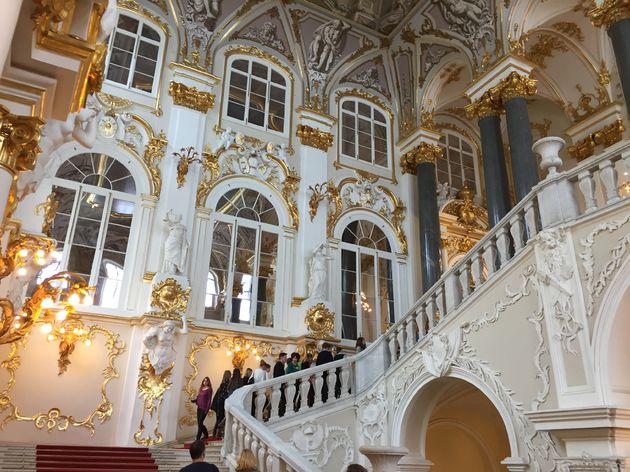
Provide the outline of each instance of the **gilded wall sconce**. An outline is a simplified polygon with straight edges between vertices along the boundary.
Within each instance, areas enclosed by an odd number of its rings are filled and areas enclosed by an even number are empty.
[[[266,342],[255,342],[241,336],[236,336],[231,339],[226,339],[225,343],[228,349],[226,352],[227,355],[232,357],[232,363],[234,368],[238,368],[242,374],[245,361],[251,355],[255,355],[256,360],[260,360],[263,356],[270,354],[272,345]]]
[[[180,159],[177,166],[177,187],[180,188],[184,185],[187,173],[189,169],[189,165],[194,162],[200,163],[203,161],[198,157],[198,153],[193,149],[195,148],[191,146],[186,148],[182,148],[179,153],[178,152],[172,154]]]

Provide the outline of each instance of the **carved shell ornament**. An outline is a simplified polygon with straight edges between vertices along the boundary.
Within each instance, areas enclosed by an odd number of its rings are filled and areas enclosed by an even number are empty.
[[[456,356],[457,351],[456,346],[452,346],[448,337],[444,334],[433,334],[430,339],[429,346],[425,349],[421,351],[422,358],[428,373],[438,378],[445,376],[449,371],[452,364]]]

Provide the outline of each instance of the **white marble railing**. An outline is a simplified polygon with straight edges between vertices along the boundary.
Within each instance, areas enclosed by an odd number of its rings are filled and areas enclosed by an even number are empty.
[[[437,325],[455,316],[464,303],[507,266],[526,246],[528,242],[544,229],[573,220],[614,204],[624,197],[619,193],[630,177],[630,141],[622,141],[599,155],[588,159],[569,171],[558,173],[555,169],[561,162],[557,156],[560,147],[556,138],[548,138],[535,144],[536,151],[543,155],[543,165],[550,173],[493,228],[487,234],[465,257],[443,274],[435,285],[421,296],[409,312],[359,355],[238,390],[226,403],[229,424],[226,428],[226,457],[234,457],[243,447],[256,448],[261,472],[272,472],[298,470],[315,471],[320,469],[302,458],[298,451],[278,438],[268,426],[306,411],[313,412],[363,392],[418,345]],[[284,414],[280,415],[283,389],[287,405]],[[328,395],[325,402],[322,394],[326,391],[323,384],[327,385]]]

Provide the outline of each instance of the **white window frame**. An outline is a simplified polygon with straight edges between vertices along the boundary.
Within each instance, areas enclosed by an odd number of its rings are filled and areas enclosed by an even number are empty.
[[[217,212],[212,222],[212,234],[210,240],[210,250],[213,246],[216,222],[222,222],[232,225],[227,282],[225,289],[225,300],[223,322],[235,325],[243,325],[258,328],[274,328],[278,320],[274,312],[273,326],[269,327],[256,325],[259,267],[262,231],[276,234],[278,243],[277,250],[277,258],[282,252],[282,240],[281,227],[232,215],[221,214]],[[250,318],[249,323],[232,323],[232,304],[236,258],[238,227],[245,227],[256,230],[256,239],[255,243],[250,304]],[[276,272],[273,305],[278,307],[279,287],[279,278]],[[206,278],[210,270],[210,259],[206,265]],[[204,313],[204,319],[211,321],[219,321],[206,318]],[[206,290],[203,297],[208,295],[206,282]],[[206,309],[204,300],[204,311]]]
[[[120,16],[125,16],[133,19],[139,22],[138,30],[136,30],[141,32],[132,33],[126,30],[120,29],[116,26],[112,31],[109,38],[108,50],[104,72],[104,83],[120,89],[126,90],[147,97],[157,98],[163,64],[163,60],[165,44],[165,37],[162,30],[151,22],[139,16],[125,12],[119,12],[116,21],[117,26]],[[129,74],[126,85],[107,78],[113,47],[113,43],[117,32],[124,35],[134,38],[135,44],[129,69]],[[153,77],[152,90],[149,92],[136,88],[131,85],[135,70],[139,47],[142,40],[158,47],[155,73]],[[145,25],[158,34],[160,38],[160,42],[141,36],[142,29]]]
[[[290,119],[291,85],[291,80],[284,71],[263,60],[259,60],[249,56],[235,55],[229,57],[226,69],[226,78],[223,91],[224,95],[222,116],[227,121],[239,124],[245,126],[250,126],[257,130],[268,132],[279,136],[288,137],[290,132]],[[255,62],[268,68],[267,79],[264,79],[266,86],[266,93],[264,117],[264,127],[248,121],[251,90],[252,72],[252,64]],[[247,89],[245,92],[245,112],[243,121],[228,115],[228,109],[230,98],[231,77],[233,72],[247,77]],[[269,128],[270,115],[269,117],[269,107],[271,99],[270,89],[272,84],[276,87],[283,88],[285,92],[284,111],[284,128],[282,132]],[[247,74],[240,70],[233,68],[233,63],[238,60],[243,60],[248,61],[248,70]],[[273,71],[282,76],[285,81],[284,86],[271,81],[271,72]],[[256,80],[264,81],[263,79],[256,76]]]
[[[379,259],[386,259],[390,261],[392,277],[392,292],[394,307],[394,315],[398,314],[398,310],[394,272],[396,265],[393,253],[375,249],[346,242],[341,242],[340,249],[354,252],[355,256],[356,277],[355,286],[356,288],[355,299],[357,331],[357,337],[366,335],[363,329],[363,309],[361,301],[361,294],[363,291],[361,281],[361,254],[371,255],[375,261],[373,274],[377,285],[375,289],[376,300],[374,309],[376,318],[376,326],[379,332],[375,334],[375,339],[384,333],[380,331],[382,326],[381,319],[382,319],[380,294],[378,290],[379,274]],[[343,331],[343,312],[341,312],[341,327]],[[342,256],[341,271],[344,271],[343,260]],[[340,290],[341,298],[344,293]],[[387,323],[391,323],[388,318]]]
[[[351,162],[360,164],[382,170],[391,170],[392,166],[390,121],[387,112],[369,101],[350,96],[340,100],[338,110],[339,118],[338,122],[339,152],[342,158],[350,160]],[[359,159],[359,138],[358,117],[367,118],[359,114],[358,109],[359,103],[370,107],[370,115],[371,131],[370,135],[371,141],[371,162],[369,162]],[[375,111],[378,111],[384,118],[384,122],[377,122],[384,126],[386,131],[385,146],[387,161],[387,165],[383,166],[375,162],[376,147],[375,142],[376,135],[375,130]],[[344,153],[343,148],[343,113],[353,116],[355,121],[354,134],[354,140],[355,152],[353,156]],[[342,106],[348,102],[355,102],[355,111],[346,110]]]
[[[70,253],[76,231],[79,214],[81,192],[91,193],[105,197],[105,202],[96,244],[95,256],[92,262],[90,277],[88,282],[90,286],[97,286],[99,271],[103,256],[105,237],[109,223],[109,216],[111,212],[111,206],[114,199],[124,200],[134,204],[134,209],[137,210],[139,202],[137,194],[132,194],[64,179],[55,176],[52,180],[53,187],[61,187],[74,190],[75,194],[68,227],[64,244],[61,260],[56,271],[67,270]],[[130,274],[129,265],[131,258],[129,250],[135,238],[137,218],[132,217],[123,266],[123,278],[121,282],[121,291],[116,304],[114,307],[98,305],[104,309],[114,309],[123,306],[128,290]]]
[[[447,130],[443,132],[444,142],[440,140],[438,144],[444,151],[441,159],[446,160],[448,172],[448,180],[449,188],[454,189],[461,190],[461,188],[453,187],[453,176],[452,163],[449,157],[449,150],[453,150],[459,154],[459,162],[456,164],[458,168],[458,172],[454,173],[464,182],[466,182],[462,157],[464,155],[469,155],[472,159],[475,182],[475,186],[472,190],[479,196],[479,188],[480,184],[479,179],[479,174],[477,162],[477,155],[474,143],[471,143],[468,138],[463,136],[458,133]],[[448,142],[449,138],[449,135],[455,136],[460,142],[459,148],[451,147]],[[471,152],[464,151],[461,142],[465,142],[470,146]],[[436,181],[439,183],[445,183],[440,181],[440,177],[438,173],[438,167],[436,164]]]

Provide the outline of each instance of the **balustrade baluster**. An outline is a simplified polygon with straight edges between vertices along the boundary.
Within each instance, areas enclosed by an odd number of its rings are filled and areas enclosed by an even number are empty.
[[[279,472],[279,464],[277,458],[274,453],[270,451],[266,459],[266,468],[267,472]]]
[[[388,344],[390,355],[390,365],[394,365],[397,360],[396,351],[397,351],[396,344],[396,339],[394,333],[390,330],[389,335]]]
[[[259,443],[257,438],[254,434],[252,437],[251,445],[250,443],[250,448],[255,458],[256,456],[257,458]]]
[[[272,385],[271,402],[271,410],[269,419],[270,421],[279,417],[279,406],[281,395],[280,384]]]
[[[461,264],[459,274],[459,284],[461,288],[462,296],[462,300],[465,300],[469,296],[470,292],[470,276],[468,262],[467,260]]]
[[[237,453],[240,453],[244,448],[244,444],[245,428],[243,424],[239,422],[237,436]]]
[[[424,306],[420,305],[416,310],[415,315],[416,324],[418,328],[418,339],[415,341],[418,342],[423,338],[426,333],[425,320],[425,315]]]
[[[350,389],[351,367],[349,364],[342,367],[342,370],[340,375],[341,385],[341,397],[339,398],[344,398],[350,395]]]
[[[266,388],[258,389],[256,393],[256,418],[260,421],[262,421],[264,416],[264,406],[266,402]]]
[[[451,271],[446,277],[445,283],[446,297],[446,310],[450,313],[458,307],[461,302],[461,291],[459,283],[459,279],[458,275],[455,271]]]
[[[534,204],[534,200],[530,199],[524,204],[524,208],[525,222],[527,234],[527,239],[528,241],[534,237],[538,233],[537,226],[537,221],[536,208]]]
[[[405,331],[403,324],[402,322],[397,328],[396,331],[396,337],[399,348],[401,358],[406,352]]]
[[[595,197],[595,183],[592,176],[591,171],[587,170],[578,174],[579,181],[578,186],[581,192],[585,202],[585,212],[587,213],[593,211],[597,208],[597,205]]]
[[[301,399],[300,404],[300,411],[304,410],[304,409],[308,408],[308,397],[309,391],[311,387],[310,376],[306,376],[301,379],[300,390]]]
[[[626,175],[629,174],[630,174],[630,151],[625,151],[627,152],[622,153],[621,157],[623,161],[625,168]]]
[[[444,295],[445,290],[443,282],[440,280],[437,285],[435,293],[436,295],[436,304],[441,318],[444,318],[448,315],[445,304]]]
[[[267,472],[266,463],[267,448],[265,444],[261,442],[261,445],[259,450],[258,451],[257,458],[258,466],[261,470],[261,472]]]
[[[617,177],[617,173],[614,164],[608,159],[599,164],[599,174],[604,190],[606,200],[606,204],[610,204],[620,199],[618,192]]]
[[[414,317],[408,317],[405,324],[406,330],[406,352],[410,351],[414,347],[416,337],[415,332],[416,326]]]
[[[429,332],[439,321],[436,315],[438,314],[436,309],[433,294],[427,299],[426,310],[427,316],[429,323]]]
[[[335,389],[337,378],[336,369],[329,369],[326,379],[328,390],[327,402],[332,402],[335,398],[336,389]]]
[[[499,254],[499,269],[503,267],[509,261],[510,239],[507,229],[504,226],[497,231],[497,239],[496,243]]]
[[[250,429],[245,429],[244,442],[243,441],[244,448],[249,449],[251,449],[251,444],[252,436],[249,430]]]
[[[324,381],[322,377],[323,372],[317,372],[315,382],[314,391],[315,389],[314,406],[321,406],[322,402],[322,396],[321,394]]]
[[[286,403],[285,416],[290,416],[295,413],[295,400],[296,388],[295,381],[288,381],[285,391]]]
[[[472,257],[471,266],[471,270],[474,283],[474,290],[478,290],[484,282],[483,275],[483,257],[481,251],[477,251]]]
[[[488,271],[488,278],[495,272],[497,255],[497,251],[496,249],[495,242],[491,237],[483,247],[483,256],[487,271]]]
[[[510,233],[512,237],[514,243],[515,253],[521,250],[524,246],[523,230],[524,228],[520,213],[516,213],[509,221],[510,227]]]
[[[237,455],[239,451],[238,448],[238,440],[237,436],[238,430],[239,425],[237,420],[235,418],[232,422],[231,429],[231,450],[234,455]]]

